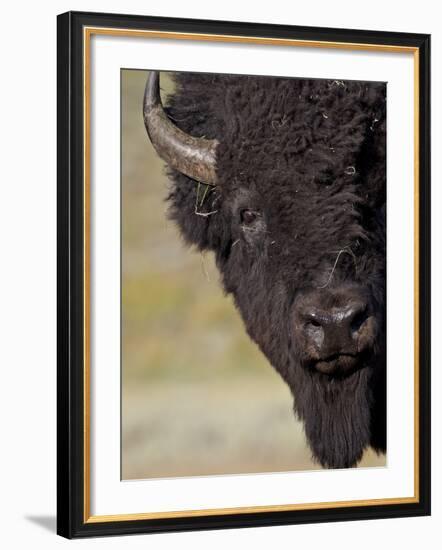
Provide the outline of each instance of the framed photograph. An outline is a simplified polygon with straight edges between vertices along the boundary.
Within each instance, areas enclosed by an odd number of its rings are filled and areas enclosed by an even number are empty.
[[[123,534],[426,515],[430,513],[430,39],[429,35],[70,12],[58,16],[58,533],[67,538]]]

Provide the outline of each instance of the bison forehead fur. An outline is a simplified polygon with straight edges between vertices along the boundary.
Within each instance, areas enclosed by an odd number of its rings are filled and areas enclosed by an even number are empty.
[[[304,422],[306,435],[314,456],[323,466],[346,467],[355,465],[370,444],[377,451],[385,451],[385,163],[386,88],[384,84],[376,83],[217,75],[177,74],[176,89],[167,106],[168,117],[182,130],[194,136],[217,140],[217,185],[211,188],[170,169],[173,184],[168,198],[171,218],[177,222],[186,241],[200,249],[214,252],[225,290],[232,294],[249,334],[290,387],[294,397],[295,411]],[[336,377],[313,369],[305,361],[305,345],[295,329],[294,305],[302,293],[315,292],[320,303],[335,307],[335,292],[344,288],[364,290],[372,320],[372,340],[356,369]]]

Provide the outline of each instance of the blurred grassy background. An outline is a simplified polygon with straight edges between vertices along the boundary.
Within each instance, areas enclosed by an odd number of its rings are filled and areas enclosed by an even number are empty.
[[[247,336],[230,297],[223,295],[211,255],[203,255],[184,246],[175,225],[167,220],[165,199],[169,183],[164,174],[164,165],[151,146],[145,131],[142,116],[142,100],[147,71],[125,70],[121,72],[122,82],[122,451],[122,478],[126,479],[294,470],[319,468],[311,460],[302,429],[292,413],[292,400],[288,388]],[[167,73],[161,73],[162,98],[172,91],[173,85]],[[385,460],[369,452],[361,465],[384,465]]]

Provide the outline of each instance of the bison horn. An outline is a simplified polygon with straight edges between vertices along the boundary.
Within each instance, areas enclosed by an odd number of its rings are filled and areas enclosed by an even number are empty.
[[[143,110],[145,126],[151,141],[159,156],[173,168],[178,171],[197,181],[211,185],[216,185],[217,181],[216,172],[216,149],[218,144],[218,140],[194,137],[184,132],[172,123],[165,112],[161,101],[159,87],[159,72],[151,71],[147,79],[144,98]]]

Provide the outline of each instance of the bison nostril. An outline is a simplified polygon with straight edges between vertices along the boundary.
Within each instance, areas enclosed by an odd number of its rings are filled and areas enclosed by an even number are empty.
[[[308,315],[303,324],[304,329],[304,333],[308,341],[312,343],[319,350],[323,344],[325,335],[323,326],[321,322],[312,315]]]
[[[301,308],[297,311],[299,311],[300,319],[305,329],[315,329],[323,327],[322,311],[317,308],[313,307],[308,307],[306,308]]]
[[[356,311],[352,318],[350,322],[350,327],[352,335],[356,335],[367,320],[369,316],[368,315],[367,308],[363,308],[358,311]]]

